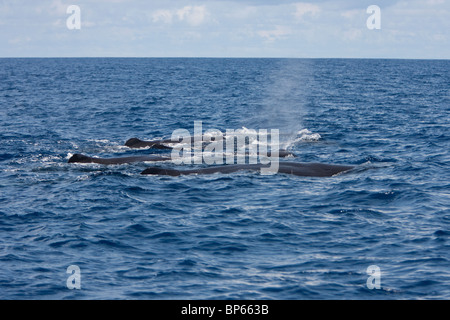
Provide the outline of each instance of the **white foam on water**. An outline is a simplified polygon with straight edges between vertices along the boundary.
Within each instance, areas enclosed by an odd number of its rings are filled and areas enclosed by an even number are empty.
[[[307,129],[303,129],[297,132],[297,139],[296,137],[295,141],[317,141],[321,139],[321,135],[317,133],[313,133],[309,130]]]

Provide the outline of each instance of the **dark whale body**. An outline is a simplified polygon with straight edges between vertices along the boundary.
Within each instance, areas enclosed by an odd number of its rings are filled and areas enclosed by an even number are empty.
[[[204,137],[197,137],[182,137],[173,140],[171,139],[154,140],[148,141],[141,140],[137,138],[131,138],[125,142],[125,146],[132,148],[143,148],[147,147],[154,148],[168,149],[172,149],[172,147],[164,145],[166,144],[181,143],[182,141],[186,142],[190,142],[191,145],[197,140],[203,142],[201,143],[206,143],[215,141],[216,137],[210,137],[205,139]],[[208,139],[211,140],[212,141],[208,141]]]
[[[108,165],[122,164],[129,163],[151,161],[166,161],[171,160],[171,156],[156,155],[134,156],[123,157],[105,158],[101,158],[91,157],[81,154],[75,154],[67,161],[70,163],[94,163]],[[279,153],[279,157],[285,157],[291,154],[280,149]],[[267,156],[271,158],[271,154],[272,153],[268,152]]]
[[[335,165],[316,163],[279,162],[278,173],[290,174],[299,176],[322,177],[330,177],[339,173],[347,171],[355,167],[352,166]],[[141,172],[141,174],[148,175],[162,175],[175,176],[195,174],[231,173],[243,170],[247,170],[254,171],[269,167],[269,165],[255,164],[236,164],[234,165],[227,165],[213,166],[204,168],[187,170],[164,169],[159,167],[150,167]]]
[[[140,156],[118,157],[114,158],[95,158],[80,154],[75,154],[67,161],[70,163],[93,163],[109,165],[116,164],[121,164],[137,162],[150,161],[164,161],[171,160],[171,157],[165,156],[154,155]]]
[[[173,141],[169,139],[163,140],[144,141],[137,138],[131,138],[125,142],[125,146],[129,147],[130,148],[143,148],[148,147],[156,149],[172,149],[172,147],[164,145],[164,144],[171,143],[175,143],[178,141]],[[177,142],[181,142],[181,138],[180,140]]]

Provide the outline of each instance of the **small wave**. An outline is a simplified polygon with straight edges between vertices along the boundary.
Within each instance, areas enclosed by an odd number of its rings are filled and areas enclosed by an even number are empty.
[[[297,137],[295,140],[295,142],[306,141],[317,141],[321,139],[321,135],[317,133],[313,133],[309,130],[307,129],[303,129],[297,132]]]
[[[0,154],[0,161],[8,160],[14,158],[15,156],[14,154],[2,153],[4,154]]]
[[[89,139],[86,141],[89,141],[103,144],[107,144],[112,143],[109,140],[105,139]]]

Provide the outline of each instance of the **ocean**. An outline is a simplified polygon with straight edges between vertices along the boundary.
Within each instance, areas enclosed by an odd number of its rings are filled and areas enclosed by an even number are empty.
[[[250,300],[363,299],[450,299],[450,143],[449,106],[450,62],[446,60],[316,59],[123,58],[0,58],[0,299],[231,299]],[[298,156],[279,160],[356,165],[356,170],[331,177],[301,177],[284,174],[268,175],[247,171],[225,174],[177,176],[147,176],[139,173],[150,165],[177,168],[181,167],[168,162],[113,165],[67,163],[73,153],[104,157],[156,154],[167,154],[167,150],[131,149],[123,145],[131,137],[147,140],[169,138],[175,129],[185,129],[193,133],[195,121],[202,121],[203,130],[279,129],[282,146]],[[204,166],[197,164],[183,164],[180,169]]]

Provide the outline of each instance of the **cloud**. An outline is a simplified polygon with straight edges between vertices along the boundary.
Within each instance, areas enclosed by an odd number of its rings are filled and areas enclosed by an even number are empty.
[[[258,32],[258,35],[267,40],[271,42],[284,37],[288,35],[292,34],[292,30],[288,27],[280,25],[277,25],[276,27],[275,25],[275,29],[269,30],[263,30]]]
[[[295,13],[294,14],[296,18],[301,20],[305,15],[309,15],[314,16],[318,14],[321,10],[319,6],[309,3],[295,3],[294,5],[296,9]]]
[[[186,6],[180,9],[169,10],[167,9],[161,9],[153,12],[152,17],[152,22],[162,22],[168,24],[172,23],[174,19],[185,22],[192,26],[198,26],[202,24],[205,20],[209,13],[205,6],[204,5],[200,6]]]
[[[66,14],[66,11],[69,6],[68,4],[63,4],[61,0],[53,0],[51,4],[50,3],[50,8],[53,14],[58,15],[62,15]],[[41,10],[42,12],[42,7],[38,7],[37,10]]]
[[[236,56],[363,57],[448,58],[450,54],[449,18],[450,0],[379,0],[372,2],[352,0],[206,0],[180,1],[154,0],[150,1],[138,0],[44,0],[40,1],[18,0],[12,1],[0,0],[0,40],[7,45],[0,47],[0,56],[48,56],[51,48],[51,56],[90,56],[95,55],[118,56]],[[373,3],[381,7],[382,29],[378,32],[367,29],[366,21],[369,16],[366,12],[367,6]],[[81,32],[75,32],[67,29],[66,20],[69,16],[66,11],[69,4],[78,4],[81,9]]]
[[[185,6],[184,8],[177,10],[177,15],[180,21],[187,21],[189,25],[196,26],[202,24],[205,19],[205,18],[208,13],[205,6]]]
[[[352,29],[346,30],[343,31],[343,39],[351,41],[358,40],[362,37],[363,33],[361,29],[357,29],[353,28]]]
[[[342,17],[349,19],[354,19],[356,17],[360,16],[365,13],[365,8],[361,9],[356,9],[343,11],[341,14]]]
[[[169,10],[156,10],[152,15],[152,20],[153,22],[157,22],[172,23],[173,13]]]
[[[29,36],[25,37],[18,37],[11,39],[8,41],[9,43],[14,45],[27,43],[31,41],[32,41],[31,37],[27,37]]]

